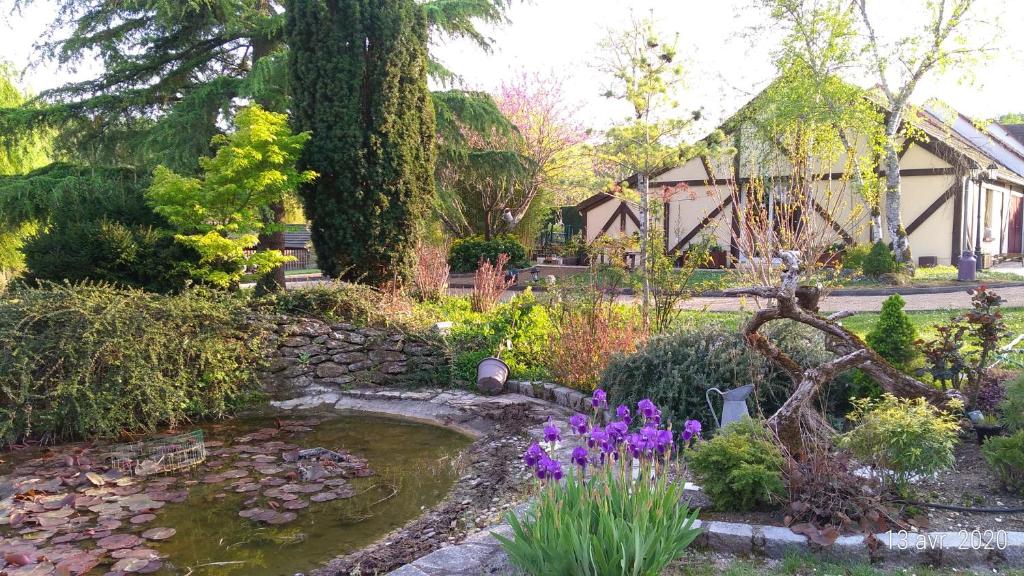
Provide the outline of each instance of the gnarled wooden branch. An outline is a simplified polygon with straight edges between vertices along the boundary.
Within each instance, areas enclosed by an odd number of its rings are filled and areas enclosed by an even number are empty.
[[[868,347],[862,339],[837,323],[838,318],[845,317],[842,313],[827,318],[800,306],[797,299],[800,273],[798,254],[794,252],[785,252],[780,255],[785,267],[780,288],[750,288],[734,290],[730,292],[773,297],[776,301],[774,306],[758,311],[743,327],[742,332],[749,345],[785,371],[795,384],[795,390],[788,400],[768,421],[784,444],[792,451],[800,451],[805,439],[818,439],[832,435],[832,431],[824,419],[811,405],[811,401],[824,384],[846,369],[859,368],[876,380],[887,391],[899,397],[924,397],[935,404],[943,404],[947,398],[942,392],[902,373]],[[788,319],[811,327],[823,333],[830,348],[838,357],[817,367],[805,370],[783,351],[759,333],[759,329],[770,321]]]

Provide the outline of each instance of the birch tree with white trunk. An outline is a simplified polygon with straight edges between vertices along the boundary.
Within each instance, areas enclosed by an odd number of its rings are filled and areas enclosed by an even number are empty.
[[[876,20],[893,18],[893,8],[889,1],[854,0],[863,26],[870,70],[891,114],[885,124],[884,154],[882,165],[885,176],[884,207],[888,239],[899,262],[912,267],[911,250],[908,235],[903,225],[900,166],[900,152],[905,143],[904,122],[913,122],[912,99],[922,80],[932,75],[955,71],[966,75],[970,67],[993,50],[999,34],[981,33],[982,24],[994,24],[974,17],[981,0],[926,0],[917,13],[923,19],[918,23],[910,22],[899,28],[911,32],[887,41],[877,33]]]

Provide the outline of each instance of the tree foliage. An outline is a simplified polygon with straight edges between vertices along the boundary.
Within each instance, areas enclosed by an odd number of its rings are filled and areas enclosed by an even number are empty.
[[[286,115],[266,111],[255,105],[240,110],[235,119],[236,130],[228,136],[215,136],[212,144],[217,150],[215,156],[198,160],[203,174],[199,177],[182,176],[163,166],[157,167],[147,196],[155,211],[179,231],[175,238],[201,255],[198,264],[188,271],[198,281],[221,287],[235,286],[247,268],[265,272],[288,260],[279,250],[246,251],[256,246],[258,234],[266,231],[268,226],[261,212],[271,204],[280,203],[300,185],[312,181],[317,174],[309,170],[299,171],[294,164],[309,137],[309,133],[291,134]]]
[[[321,269],[329,276],[363,280],[376,285],[404,277],[410,269],[420,223],[434,189],[434,112],[427,88],[427,32],[425,15],[409,0],[347,1],[297,0],[289,2],[287,22],[294,118],[298,129],[311,131],[314,135],[301,156],[300,168],[317,172],[321,177],[299,189],[312,225],[312,237]]]

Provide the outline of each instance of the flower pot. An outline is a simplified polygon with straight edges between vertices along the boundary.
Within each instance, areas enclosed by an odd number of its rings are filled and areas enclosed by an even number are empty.
[[[981,425],[975,424],[975,430],[977,437],[977,443],[980,445],[984,443],[987,439],[1001,435],[1004,431],[1004,426],[1000,425]]]
[[[504,362],[497,358],[493,357],[489,357],[480,361],[477,368],[477,386],[480,391],[486,394],[497,394],[502,392],[509,375],[509,367]]]

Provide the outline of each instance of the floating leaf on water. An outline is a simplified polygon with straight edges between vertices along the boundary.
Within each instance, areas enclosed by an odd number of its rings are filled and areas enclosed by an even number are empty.
[[[133,573],[147,566],[150,561],[146,559],[138,558],[123,558],[113,565],[112,570],[117,571]]]
[[[283,513],[278,513],[274,516],[266,521],[268,524],[277,525],[285,524],[294,521],[298,516],[293,512],[281,512]]]
[[[88,573],[100,563],[102,559],[102,555],[95,552],[83,552],[63,559],[55,567],[56,574],[63,576],[79,576]]]
[[[309,506],[308,502],[301,499],[295,499],[297,500],[288,501],[284,503],[283,508],[290,510],[295,510],[307,508]]]
[[[112,552],[111,556],[116,559],[132,558],[136,558],[148,560],[153,560],[160,559],[161,555],[157,552],[149,548],[141,547],[125,549],[120,549]]]
[[[86,478],[95,486],[102,486],[106,484],[105,478],[94,472],[86,472]]]
[[[140,535],[147,540],[154,540],[158,541],[170,538],[176,534],[176,530],[174,528],[164,527],[158,527],[147,530]]]
[[[334,500],[339,498],[338,494],[334,492],[321,492],[310,497],[310,500],[314,502],[320,503],[329,501]]]
[[[4,561],[15,566],[24,566],[36,563],[37,558],[34,552],[9,552],[4,554]]]
[[[131,524],[136,525],[144,524],[153,520],[157,517],[153,514],[141,514],[133,517],[129,520]]]
[[[124,548],[129,548],[134,547],[140,544],[142,540],[136,536],[127,534],[115,534],[101,539],[97,542],[97,546],[110,550],[114,550]]]
[[[264,511],[266,511],[260,508],[252,508],[250,509],[241,510],[238,514],[240,517],[247,518],[251,518]]]

